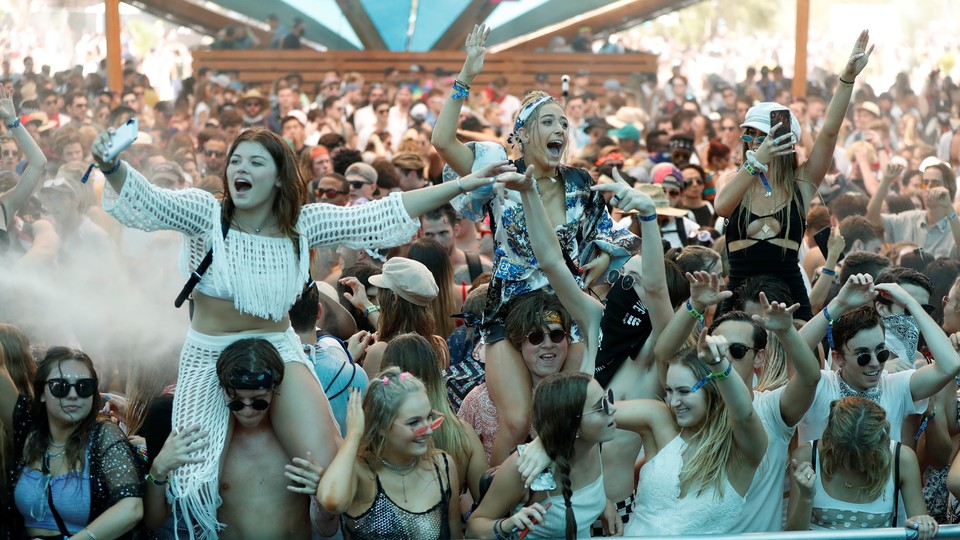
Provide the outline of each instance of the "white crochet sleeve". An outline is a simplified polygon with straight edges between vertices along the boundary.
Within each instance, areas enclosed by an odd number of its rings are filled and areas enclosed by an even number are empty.
[[[325,245],[341,244],[352,249],[371,248],[388,248],[401,245],[409,241],[420,227],[419,220],[411,218],[404,207],[400,193],[391,193],[389,197],[357,206],[343,207],[322,203],[303,205],[298,227],[308,239],[310,247]]]
[[[126,179],[119,195],[108,182],[104,184],[102,200],[104,210],[126,226],[150,232],[160,230],[172,230],[191,236],[197,236],[210,232],[219,221],[220,205],[212,194],[198,189],[172,190],[160,188],[149,183],[140,172],[128,165]]]

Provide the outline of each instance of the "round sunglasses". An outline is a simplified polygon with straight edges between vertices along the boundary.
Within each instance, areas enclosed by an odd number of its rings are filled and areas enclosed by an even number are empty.
[[[631,274],[622,273],[618,270],[614,269],[609,271],[607,275],[607,283],[612,286],[618,282],[622,276],[622,281],[620,283],[624,290],[628,290],[632,289],[635,283],[635,279]]]
[[[548,335],[551,342],[557,344],[566,340],[567,334],[564,330],[558,329],[553,329],[546,334],[541,330],[537,330],[530,333],[525,338],[533,345],[539,345],[543,342],[546,335]]]
[[[78,379],[75,383],[71,383],[67,380],[62,378],[55,378],[47,381],[47,386],[52,396],[56,398],[63,398],[67,396],[72,388],[76,390],[77,396],[81,398],[87,398],[92,396],[97,390],[97,381],[92,378],[86,378]]]
[[[611,408],[614,404],[614,394],[612,389],[608,389],[606,395],[601,398],[601,401],[598,407],[582,413],[580,417],[597,412],[602,412],[607,416],[611,415]]]
[[[868,365],[874,355],[873,353],[865,352],[856,356],[856,360],[859,366],[864,367]],[[883,364],[890,358],[891,352],[887,349],[881,349],[875,352],[878,363]]]
[[[270,402],[263,399],[257,399],[248,404],[239,399],[236,399],[227,403],[227,407],[234,412],[239,412],[248,406],[257,411],[262,411],[266,409],[270,406]]]

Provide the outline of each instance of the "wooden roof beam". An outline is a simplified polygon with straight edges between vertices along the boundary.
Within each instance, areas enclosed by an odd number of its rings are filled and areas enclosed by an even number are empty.
[[[356,0],[335,0],[338,6],[361,42],[365,50],[388,50],[387,46],[379,32],[360,1]]]
[[[432,50],[457,50],[461,49],[467,34],[473,26],[486,20],[498,5],[494,0],[471,0],[456,19],[433,45]]]
[[[263,46],[269,44],[271,37],[270,33],[255,26],[246,25],[243,21],[212,11],[201,6],[185,0],[125,0],[125,2],[162,19],[175,22],[211,36],[227,26],[237,24],[243,24],[250,27]]]

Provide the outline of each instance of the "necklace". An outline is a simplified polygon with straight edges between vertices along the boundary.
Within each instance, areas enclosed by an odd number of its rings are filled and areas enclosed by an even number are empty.
[[[59,444],[57,444],[52,441],[51,441],[47,443],[49,444],[48,445],[53,447],[56,448],[62,448],[66,446],[66,442]]]
[[[58,452],[55,452],[45,451],[45,456],[48,460],[57,458],[65,454],[65,449],[63,449]]]
[[[237,215],[232,216],[236,221],[238,225],[242,225],[245,228],[254,230],[254,232],[258,234],[265,228],[271,227],[277,223],[272,223],[268,225],[262,225],[259,227],[255,227],[248,224],[244,221],[240,219]]]
[[[404,502],[407,503],[407,495],[405,489],[405,477],[414,471],[418,464],[418,459],[414,458],[408,465],[395,465],[381,458],[381,462],[385,468],[401,477],[402,490]]]

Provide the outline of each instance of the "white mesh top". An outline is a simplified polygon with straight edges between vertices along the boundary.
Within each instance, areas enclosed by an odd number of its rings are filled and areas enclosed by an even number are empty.
[[[309,276],[309,247],[341,244],[353,249],[368,248],[384,249],[408,242],[419,228],[419,222],[406,212],[399,193],[393,193],[387,198],[359,206],[343,207],[326,204],[309,204],[302,207],[296,227],[301,234],[300,253],[296,253],[291,239],[252,235],[231,228],[225,240],[222,235],[220,202],[210,193],[198,189],[168,190],[151,185],[138,171],[128,166],[126,180],[119,195],[108,182],[103,188],[103,208],[124,225],[145,231],[170,230],[182,233],[180,268],[185,278],[196,268],[212,245],[213,261],[198,286],[213,296],[233,299],[237,311],[278,321],[284,318],[300,293]]]

